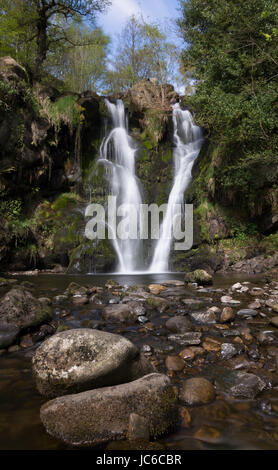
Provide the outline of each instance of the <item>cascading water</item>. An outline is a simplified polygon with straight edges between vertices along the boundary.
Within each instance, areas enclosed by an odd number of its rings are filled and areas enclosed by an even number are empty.
[[[198,155],[202,145],[202,131],[198,126],[194,125],[191,113],[187,110],[182,110],[178,102],[173,107],[174,144],[174,182],[169,196],[167,210],[160,228],[160,237],[156,244],[152,261],[148,272],[159,273],[168,271],[168,263],[172,240],[172,233],[173,217],[177,215],[175,204],[184,204],[184,193],[190,184],[191,178],[191,172],[194,162]]]
[[[116,197],[116,208],[124,204],[126,208],[133,207],[133,216],[137,217],[138,225],[138,236],[140,229],[140,207],[142,200],[139,182],[135,174],[135,166],[136,146],[133,140],[128,134],[128,125],[123,102],[119,100],[114,104],[105,99],[106,104],[113,123],[113,128],[109,134],[103,140],[100,149],[99,163],[103,164],[107,167],[108,178],[111,194]],[[116,237],[112,240],[118,259],[118,264],[117,271],[121,273],[132,273],[139,269],[143,258],[142,253],[142,243],[139,236],[135,239],[121,239]]]

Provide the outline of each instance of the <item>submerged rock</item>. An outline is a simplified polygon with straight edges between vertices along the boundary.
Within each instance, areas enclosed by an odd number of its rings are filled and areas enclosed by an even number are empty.
[[[192,328],[192,324],[189,318],[182,316],[176,316],[174,317],[173,317],[168,320],[167,321],[165,325],[167,329],[174,333],[182,333],[188,331]]]
[[[150,437],[155,437],[166,432],[177,422],[177,409],[176,404],[177,398],[169,379],[166,375],[153,373],[130,383],[88,391],[74,395],[63,396],[50,401],[43,405],[40,412],[41,419],[48,433],[72,446],[92,446],[113,440],[125,439],[130,428],[130,415],[134,413],[140,416],[149,430]]]
[[[145,357],[140,355],[139,350],[127,339],[121,336],[97,330],[87,329],[74,329],[58,333],[48,339],[37,349],[32,361],[34,375],[39,392],[43,395],[53,397],[61,395],[130,381],[154,371],[152,367]]]
[[[126,304],[112,304],[114,305],[105,306],[102,313],[102,316],[105,321],[119,322],[124,323],[131,323],[136,321],[137,320],[137,316],[135,312]]]
[[[0,300],[0,324],[5,323],[13,325],[21,331],[31,327],[36,327],[52,319],[52,313],[50,308],[43,302],[41,302],[37,299],[28,291],[21,289],[13,288]]]
[[[266,388],[266,385],[262,379],[254,374],[247,373],[243,372],[238,372],[237,377],[236,383],[230,390],[231,394],[237,397],[244,398],[255,398],[260,392]]]
[[[197,405],[206,404],[212,402],[215,398],[215,391],[213,386],[207,379],[200,377],[196,377],[198,378],[193,378],[189,379],[184,382],[180,391],[180,395],[179,396],[181,401],[189,405]]]

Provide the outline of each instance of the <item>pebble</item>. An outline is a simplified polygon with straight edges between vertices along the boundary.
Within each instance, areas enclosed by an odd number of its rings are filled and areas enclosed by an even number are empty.
[[[274,316],[276,317],[272,317],[270,320],[270,323],[276,327],[278,327],[278,316]]]
[[[192,312],[194,313],[190,313],[190,317],[195,321],[201,324],[212,324],[216,323],[216,317],[215,313],[211,312],[207,313],[209,312],[201,313],[203,312]]]
[[[192,348],[184,348],[179,354],[180,357],[184,360],[193,360],[195,357],[195,353]]]
[[[232,308],[230,307],[225,307],[222,312],[220,318],[220,322],[222,322],[224,323],[235,319],[235,315]]]
[[[255,310],[253,309],[249,309],[250,308],[246,309],[242,309],[238,311],[237,310],[237,315],[241,317],[253,317],[257,315],[259,313]]]

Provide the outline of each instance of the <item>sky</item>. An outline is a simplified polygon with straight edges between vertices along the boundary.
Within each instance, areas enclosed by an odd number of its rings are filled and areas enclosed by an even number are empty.
[[[112,6],[110,6],[108,12],[100,16],[97,23],[103,28],[104,32],[112,37],[112,41],[116,39],[118,32],[119,34],[126,21],[130,16],[142,14],[145,20],[155,21],[163,23],[165,19],[170,18],[175,19],[178,15],[177,9],[179,5],[178,0],[112,0]]]

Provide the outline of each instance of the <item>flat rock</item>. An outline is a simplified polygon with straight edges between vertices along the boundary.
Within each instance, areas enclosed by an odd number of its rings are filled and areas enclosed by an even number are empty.
[[[211,312],[192,312],[194,313],[190,313],[190,317],[195,321],[198,323],[203,324],[212,324],[216,323],[216,318],[217,320],[215,313]]]
[[[242,309],[238,311],[237,310],[237,315],[241,317],[251,317],[249,316],[253,317],[257,315],[259,313],[256,310],[252,309]]]
[[[43,395],[52,397],[104,386],[128,382],[154,371],[152,367],[144,356],[140,354],[136,346],[127,339],[119,335],[92,329],[74,329],[58,333],[49,338],[38,347],[32,360],[33,372],[39,392]]]
[[[167,340],[175,342],[183,346],[184,345],[197,345],[201,343],[201,339],[202,333],[198,332],[188,332],[186,333],[169,335]]]
[[[154,438],[164,433],[177,423],[178,416],[176,402],[177,398],[169,379],[166,375],[153,373],[145,376],[135,381],[116,386],[87,391],[79,394],[60,397],[50,401],[43,405],[40,412],[41,419],[48,433],[54,437],[73,446],[88,447],[114,440],[125,439],[130,428],[130,414],[135,413],[144,419],[144,425],[148,426],[150,437]]]
[[[164,286],[159,284],[150,284],[148,287],[149,290],[151,294],[156,295],[157,295],[166,290],[167,290],[167,287]]]

